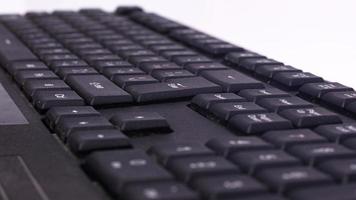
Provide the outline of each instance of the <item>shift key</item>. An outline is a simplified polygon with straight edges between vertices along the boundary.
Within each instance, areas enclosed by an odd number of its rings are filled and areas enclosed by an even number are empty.
[[[117,86],[107,78],[101,75],[74,75],[76,76],[71,76],[67,78],[67,83],[81,96],[85,99],[88,104],[93,105],[102,105],[122,103],[132,102],[132,96],[126,92],[122,89]]]

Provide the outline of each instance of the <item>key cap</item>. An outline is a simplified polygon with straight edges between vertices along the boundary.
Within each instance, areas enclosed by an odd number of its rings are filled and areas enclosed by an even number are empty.
[[[342,183],[346,183],[351,182],[356,180],[356,159],[336,159],[327,161],[321,163],[318,167],[325,172],[332,175],[334,178],[342,182]]]
[[[6,67],[9,73],[13,76],[15,76],[18,71],[25,70],[45,70],[49,68],[42,62],[38,61],[16,61],[18,62],[13,62]]]
[[[242,60],[239,62],[239,66],[249,71],[256,71],[256,69],[263,65],[272,65],[274,66],[279,65],[283,65],[283,63],[281,62],[276,61],[272,59],[264,58],[247,58]]]
[[[171,60],[179,65],[185,66],[192,63],[202,63],[211,62],[212,60],[204,56],[177,56],[175,57]]]
[[[138,56],[153,56],[157,55],[153,52],[149,50],[124,50],[126,51],[121,51],[120,50],[119,55],[127,60],[131,58],[131,57]]]
[[[238,94],[243,97],[249,100],[249,101],[253,101],[255,102],[264,98],[274,98],[287,97],[291,96],[289,94],[283,91],[276,88],[268,88],[264,89],[251,89],[241,90]]]
[[[23,87],[26,81],[35,79],[40,80],[38,79],[44,80],[55,79],[59,79],[58,76],[51,71],[49,70],[23,70],[21,71],[20,71],[16,74],[15,78],[16,82]]]
[[[285,65],[262,65],[256,68],[256,74],[266,78],[271,78],[276,74],[280,72],[302,72],[302,71],[291,66]]]
[[[236,198],[241,197],[248,196],[252,194],[255,195],[267,193],[268,191],[266,187],[256,180],[250,177],[245,175],[240,175],[230,174],[228,175],[221,175],[209,177],[205,177],[199,178],[193,182],[193,186],[201,193],[204,198],[209,199],[215,199]]]
[[[192,157],[180,158],[173,159],[167,164],[168,169],[174,173],[176,177],[185,182],[189,182],[194,179],[198,177],[213,175],[237,173],[239,172],[239,168],[228,161],[221,157],[215,156],[190,156]]]
[[[170,60],[172,60],[174,57],[179,56],[195,56],[199,55],[195,52],[190,50],[172,50],[168,51],[165,51],[160,54]]]
[[[126,88],[128,92],[132,94],[137,102],[145,102],[159,100],[164,100],[188,97],[203,93],[210,93],[221,92],[221,87],[201,77],[195,77],[191,78],[183,78],[173,79],[163,83],[156,83],[141,85],[133,85]]]
[[[79,76],[72,76],[68,77],[67,81],[69,85],[75,89],[86,101],[90,105],[101,105],[119,103],[124,103],[132,101],[131,96],[113,83],[101,75],[81,75]]]
[[[323,95],[321,98],[322,101],[327,103],[331,105],[339,107],[344,108],[349,104],[355,102],[356,102],[356,92],[352,91],[344,91],[340,92],[329,92]]]
[[[100,113],[90,106],[66,106],[64,107],[53,107],[47,111],[46,115],[46,119],[49,124],[50,128],[54,128],[62,118],[74,117],[89,116],[98,116],[101,114]]]
[[[257,100],[257,104],[271,111],[275,112],[279,112],[287,109],[300,108],[310,108],[314,106],[314,105],[298,97],[282,97],[278,98],[265,98],[258,101]]]
[[[280,130],[293,128],[291,122],[285,119],[274,113],[266,113],[264,114],[248,114],[236,115],[229,120],[228,125],[234,130],[240,131],[241,132],[245,134],[254,134],[261,133],[266,131],[275,130]]]
[[[162,62],[167,62],[168,60],[162,57],[158,56],[134,56],[136,57],[132,57],[129,59],[129,63],[130,62],[136,66],[140,66],[144,63],[150,63],[155,62],[153,63]]]
[[[55,61],[53,62],[49,65],[51,69],[55,72],[56,72],[60,69],[58,68],[75,67],[88,67],[88,64],[82,60],[69,60],[67,61]]]
[[[257,177],[261,180],[269,185],[272,189],[280,194],[302,187],[310,187],[324,185],[333,183],[333,180],[327,175],[321,172],[311,168],[305,167],[283,167],[285,168],[269,169],[265,169],[260,172],[258,172]]]
[[[351,150],[344,147],[343,146],[331,143],[325,143],[321,144],[306,144],[296,145],[289,148],[288,151],[292,154],[300,158],[306,163],[310,165],[314,165],[324,161],[336,158],[346,158],[350,157],[355,156],[355,153]]]
[[[123,131],[128,131],[149,130],[170,130],[169,125],[167,121],[164,117],[157,113],[153,112],[118,112],[111,117],[110,121],[115,125],[121,129]]]
[[[338,92],[353,91],[353,89],[349,87],[347,87],[339,83],[333,82],[327,82],[323,83],[308,83],[299,88],[299,91],[301,94],[311,98],[320,98],[325,94],[331,92]]]
[[[239,166],[245,171],[250,174],[253,174],[261,169],[272,168],[287,166],[293,166],[300,165],[301,163],[298,159],[280,150],[258,150],[256,151],[252,151],[238,152],[234,154],[231,155],[230,160],[235,163]]]
[[[52,91],[59,90],[71,90],[71,89],[64,81],[55,79],[51,80],[52,79],[46,80],[39,80],[33,79],[35,80],[29,80],[25,82],[24,89],[25,93],[30,97],[33,97],[36,91],[50,90]]]
[[[261,139],[257,137],[249,136],[238,136],[240,137],[222,138],[216,138],[209,140],[206,144],[206,145],[220,155],[227,157],[236,152],[239,152],[249,150],[255,150],[272,149],[275,147],[274,146]]]
[[[300,189],[295,191],[290,194],[290,198],[291,196],[293,200],[342,200],[340,199],[346,200],[350,200],[355,198],[355,191],[356,185],[354,184],[350,184],[348,185],[333,185],[321,187],[317,187],[315,188],[313,187]]]
[[[314,107],[316,108],[293,109],[288,109],[280,112],[280,115],[285,118],[290,120],[294,125],[295,126],[301,128],[310,127],[314,127],[319,125],[328,124],[335,124],[340,123],[342,122],[339,116],[338,115],[323,108],[319,107]]]
[[[222,70],[229,69],[228,67],[219,63],[209,62],[211,63],[195,63],[187,64],[185,67],[185,68],[193,73],[198,75],[205,71],[218,70]]]
[[[117,75],[113,77],[113,82],[120,86],[122,88],[126,89],[126,87],[133,85],[138,85],[154,83],[160,82],[158,80],[149,75],[138,75],[134,74],[136,75]]]
[[[152,71],[152,76],[157,79],[161,81],[162,82],[169,80],[167,79],[181,78],[190,77],[194,77],[195,75],[186,70],[157,70],[153,72]]]
[[[158,181],[160,182],[137,183],[133,184],[129,186],[124,190],[123,195],[125,199],[134,200],[149,200],[153,199],[160,200],[198,200],[199,198],[197,194],[182,184],[175,181]]]
[[[101,150],[121,148],[125,148],[130,146],[129,140],[124,134],[117,130],[112,129],[110,130],[85,130],[75,131],[70,134],[67,140],[68,145],[73,152],[78,153],[84,153],[95,150]]]
[[[253,79],[241,73],[234,70],[215,70],[213,71],[205,71],[201,73],[202,76],[215,83],[222,86],[225,92],[235,92],[239,91],[243,89],[249,89],[264,88],[264,87],[263,83]]]
[[[123,190],[130,184],[144,182],[156,181],[165,180],[171,180],[172,178],[170,174],[161,168],[148,157],[144,152],[137,150],[113,150],[109,151],[98,151],[94,152],[87,157],[86,157],[84,166],[88,171],[92,175],[100,182],[110,191],[116,196],[120,195]]]
[[[160,62],[156,63],[143,63],[140,67],[141,69],[149,74],[150,74],[157,71],[164,70],[177,70],[182,69],[182,67],[177,65],[177,64],[170,62]]]
[[[203,47],[201,49],[210,54],[216,56],[220,56],[230,52],[234,52],[243,51],[243,49],[242,48],[235,45],[224,42],[217,44],[209,44],[203,45]]]
[[[352,113],[353,114],[355,114],[356,112],[356,102],[353,102],[351,103],[346,106],[346,110]]]
[[[213,104],[209,110],[211,112],[220,119],[223,120],[228,120],[235,115],[242,114],[264,113],[268,111],[267,110],[251,102],[231,102],[229,103],[219,103]]]
[[[327,142],[327,140],[309,129],[294,129],[292,130],[291,130],[270,131],[264,134],[263,134],[262,138],[269,142],[270,142],[279,147],[283,149],[284,149],[293,145],[300,144],[306,144],[323,143]]]
[[[92,63],[94,64],[93,66],[101,73],[103,73],[104,70],[108,68],[121,68],[132,67],[134,66],[126,61],[117,60],[119,61],[99,61]]]
[[[137,68],[132,67],[128,67],[126,68],[107,68],[103,70],[103,74],[111,80],[117,75],[144,75],[145,73],[145,72]]]
[[[65,67],[67,68],[62,68],[58,69],[57,74],[64,80],[66,80],[69,76],[74,75],[98,75],[98,73],[94,68],[90,67]]]
[[[224,60],[228,62],[228,63],[235,64],[235,65],[240,63],[242,60],[249,59],[258,59],[267,58],[264,56],[260,55],[256,53],[250,52],[231,52],[233,53],[229,53],[225,56]]]
[[[314,129],[317,133],[327,138],[331,141],[333,141],[339,143],[347,139],[353,138],[356,137],[356,124],[354,123],[346,123],[344,124],[322,125],[317,127],[318,128]]]
[[[169,165],[168,164],[172,159],[199,156],[214,155],[214,152],[202,145],[198,143],[195,143],[186,142],[182,143],[172,143],[158,144],[151,147],[148,151],[148,153],[153,155],[157,160],[165,166]]]
[[[79,117],[75,117],[77,118],[71,117],[63,117],[58,123],[56,127],[56,132],[61,139],[65,141],[70,134],[76,131],[83,130],[97,130],[114,129],[113,125],[104,117],[100,116],[83,116]]]
[[[273,76],[273,80],[278,83],[286,87],[291,90],[294,90],[307,83],[314,83],[323,82],[323,80],[322,78],[317,76],[310,73],[304,72],[280,72],[282,73],[278,73]]]
[[[217,93],[215,94],[199,94],[194,97],[191,101],[191,103],[196,105],[203,109],[208,109],[213,105],[217,103],[239,102],[247,101],[245,99],[233,93]]]
[[[354,138],[350,138],[341,143],[344,145],[351,149],[352,149],[356,150],[356,139]]]
[[[37,109],[42,110],[47,110],[52,107],[63,106],[82,106],[84,105],[84,101],[78,94],[71,90],[58,90],[54,91],[37,91],[33,97],[33,103]]]

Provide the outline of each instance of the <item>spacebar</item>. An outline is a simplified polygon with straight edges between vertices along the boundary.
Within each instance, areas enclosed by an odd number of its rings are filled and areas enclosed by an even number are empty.
[[[21,41],[17,39],[17,37],[8,30],[4,25],[0,24],[0,63],[5,67],[10,63],[14,61],[21,61],[38,60],[38,59]]]

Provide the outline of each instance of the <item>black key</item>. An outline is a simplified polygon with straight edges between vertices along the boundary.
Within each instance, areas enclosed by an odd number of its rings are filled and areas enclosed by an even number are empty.
[[[149,50],[145,50],[141,49],[143,50],[131,50],[121,51],[119,54],[119,55],[128,60],[129,59],[132,57],[137,56],[153,56],[157,55],[153,52]]]
[[[257,150],[255,151],[250,151],[238,152],[234,154],[231,155],[230,159],[235,163],[239,165],[242,169],[250,174],[252,174],[261,169],[272,168],[287,166],[291,166],[300,165],[301,163],[298,159],[280,150]]]
[[[345,91],[341,92],[329,92],[323,95],[321,98],[322,101],[327,103],[331,105],[339,107],[344,108],[349,104],[355,102],[356,102],[356,92],[352,91]]]
[[[95,150],[100,150],[120,148],[130,147],[129,139],[123,134],[117,130],[113,129],[111,130],[85,130],[75,131],[70,134],[67,140],[68,145],[73,152],[79,153],[83,153]]]
[[[165,118],[159,114],[154,112],[120,112],[113,115],[110,120],[113,124],[120,128],[123,131],[129,131],[148,130],[169,129],[169,125]]]
[[[54,61],[72,60],[77,60],[79,59],[76,55],[72,54],[52,54],[54,55],[49,55],[43,56],[43,60],[45,60],[47,64],[51,64]]]
[[[67,61],[55,61],[50,64],[50,68],[56,72],[60,69],[58,68],[75,67],[88,67],[88,64],[82,60],[69,60]]]
[[[56,132],[59,136],[61,139],[66,140],[67,137],[72,133],[76,131],[85,130],[97,130],[114,129],[113,125],[104,117],[100,116],[79,116],[77,117],[63,117],[58,123],[56,127]]]
[[[229,69],[228,67],[219,63],[209,62],[211,63],[196,63],[188,64],[184,67],[188,70],[195,74],[200,74],[205,71],[212,70],[222,70]]]
[[[350,157],[355,156],[355,152],[340,145],[335,144],[331,143],[325,143],[321,144],[306,144],[296,145],[289,148],[288,149],[289,152],[296,156],[300,158],[306,163],[310,165],[314,165],[324,161],[336,158],[346,158]]]
[[[42,57],[46,55],[57,54],[67,54],[71,52],[67,49],[63,48],[52,48],[50,49],[41,49],[37,51],[36,50],[37,56],[38,54],[41,58]]]
[[[198,143],[193,143],[186,142],[182,143],[169,143],[154,145],[147,151],[151,154],[161,163],[166,166],[173,159],[192,156],[214,155],[214,152],[202,145]]]
[[[9,31],[6,29],[4,25],[0,25],[0,60],[3,66],[5,66],[12,62],[17,61],[26,61],[31,60],[35,61],[38,60],[36,56],[23,44]]]
[[[120,86],[120,87],[125,89],[125,88],[129,86],[134,85],[147,84],[160,82],[158,80],[149,75],[143,74],[144,75],[139,75],[133,74],[135,75],[117,75],[112,78],[113,82]]]
[[[167,81],[168,79],[181,78],[190,77],[194,77],[195,75],[186,70],[157,70],[153,72],[152,71],[152,76],[161,81]]]
[[[224,59],[229,63],[234,64],[239,64],[242,60],[247,59],[256,59],[267,58],[264,56],[260,55],[256,53],[250,52],[234,52],[227,54]]]
[[[131,102],[132,100],[130,95],[103,76],[101,75],[82,75],[78,76],[69,76],[67,80],[68,84],[72,87],[85,99],[88,104],[93,105],[102,105],[107,104],[122,103]]]
[[[293,145],[298,144],[306,144],[323,143],[327,142],[327,140],[319,135],[308,129],[295,129],[291,130],[270,131],[264,134],[263,134],[262,138],[274,144],[279,147],[284,149]]]
[[[198,200],[199,198],[197,194],[182,184],[175,181],[161,181],[157,182],[139,183],[129,185],[123,192],[124,199],[133,200],[153,200],[151,199],[160,200]]]
[[[135,65],[137,66],[141,66],[144,63],[150,63],[155,62],[153,63],[162,62],[167,62],[168,60],[162,57],[158,56],[134,56],[136,57],[132,57],[129,59],[129,63],[130,62]]]
[[[342,182],[343,183],[351,182],[356,180],[356,159],[352,158],[354,159],[338,159],[326,161],[320,164],[318,167],[325,172],[332,175],[334,178]]]
[[[291,95],[289,94],[276,88],[267,88],[265,89],[251,89],[241,90],[238,94],[243,97],[251,101],[255,101],[254,102],[264,98],[275,98],[284,97],[288,97]]]
[[[82,106],[84,105],[84,101],[78,94],[71,90],[60,90],[56,91],[37,91],[33,97],[33,103],[36,107],[37,109],[42,110],[46,110],[52,107],[63,106]]]
[[[31,97],[38,91],[49,90],[53,91],[58,90],[71,90],[71,89],[64,81],[56,79],[43,80],[39,80],[33,79],[35,80],[29,80],[25,82],[24,89],[25,93],[30,97]]]
[[[256,196],[251,197],[247,197],[243,199],[245,200],[286,200],[286,199],[280,196],[269,194],[265,194]],[[234,199],[230,199],[228,200],[232,200]]]
[[[239,172],[239,168],[228,161],[221,157],[215,156],[192,156],[192,157],[172,159],[168,165],[168,167],[177,177],[185,182],[189,182],[194,179],[198,177],[213,175],[226,174],[237,173]]]
[[[224,42],[220,42],[222,43],[214,44],[209,44],[203,45],[203,47],[201,49],[210,54],[216,56],[220,56],[230,52],[234,52],[243,51],[243,49],[242,48],[235,45]],[[200,40],[197,41],[200,42]]]
[[[64,80],[66,80],[69,76],[74,75],[95,75],[99,73],[93,68],[91,67],[67,67],[65,68],[60,68],[57,72],[58,75]]]
[[[91,154],[86,158],[84,166],[88,171],[92,175],[100,182],[110,191],[116,196],[120,195],[123,189],[129,184],[144,182],[166,180],[171,180],[172,178],[170,174],[161,168],[155,163],[143,152],[136,150],[114,150],[110,151],[97,151]]]
[[[169,80],[168,82],[162,83],[157,83],[142,85],[134,85],[127,87],[127,91],[132,94],[135,98],[137,102],[143,102],[159,100],[163,100],[179,98],[188,97],[203,93],[210,93],[221,92],[221,87],[201,77],[194,77],[192,78],[181,78]]]
[[[323,80],[322,78],[317,76],[310,73],[304,72],[280,72],[282,73],[278,73],[273,76],[273,80],[278,83],[288,88],[293,90],[298,88],[303,85],[307,83],[316,83],[323,82]]]
[[[341,143],[346,146],[351,149],[356,150],[356,139],[354,138],[350,138]]]
[[[13,62],[7,66],[7,69],[10,74],[14,76],[18,71],[25,70],[45,70],[49,68],[42,62],[36,61],[16,61],[18,62]]]
[[[235,198],[248,196],[252,194],[254,195],[263,194],[268,192],[267,187],[266,187],[256,180],[250,177],[245,175],[240,175],[230,174],[228,175],[221,175],[209,177],[205,177],[199,178],[193,182],[193,186],[201,193],[204,198],[209,199],[216,199]]]
[[[236,152],[239,152],[249,150],[257,150],[272,149],[275,147],[274,146],[258,137],[248,136],[238,136],[240,137],[226,138],[217,138],[209,140],[206,144],[206,145],[220,155],[223,155],[224,157],[228,157],[232,154]]]
[[[96,62],[101,61],[118,61],[122,60],[119,56],[112,54],[108,54],[106,55],[89,55],[84,57],[84,60],[88,61],[86,62],[93,64],[91,65],[95,65]]]
[[[191,63],[202,63],[211,62],[213,61],[209,58],[204,56],[177,56],[172,59],[173,61],[174,62],[180,65],[185,66]]]
[[[268,111],[254,103],[250,102],[231,102],[229,103],[217,103],[212,105],[209,110],[211,112],[216,116],[222,120],[228,120],[235,115],[242,114],[264,113]]]
[[[209,109],[213,104],[220,103],[237,102],[241,102],[246,101],[245,99],[233,93],[217,93],[215,94],[199,94],[194,97],[191,101],[191,103],[196,105],[203,109]]]
[[[113,79],[116,75],[120,76],[121,75],[143,75],[146,73],[138,68],[132,67],[126,67],[124,68],[107,68],[103,70],[103,74],[110,79],[113,80]]]
[[[181,45],[176,44],[172,43],[174,44],[169,44],[155,45],[151,44],[153,45],[148,45],[150,49],[159,54],[165,51],[180,50],[185,50],[186,48]]]
[[[279,98],[265,98],[258,101],[257,102],[260,106],[264,107],[271,111],[275,112],[279,112],[283,110],[297,108],[310,108],[314,106],[314,105],[298,97],[281,97]]]
[[[101,114],[100,113],[90,106],[66,106],[64,107],[54,107],[48,110],[48,112],[46,114],[46,119],[49,123],[50,128],[54,128],[62,118],[88,116],[98,116]]]
[[[120,68],[133,67],[133,65],[126,61],[116,60],[118,61],[98,61],[93,63],[95,68],[100,72],[102,73],[105,69],[110,68]]]
[[[342,122],[339,116],[338,115],[323,108],[319,107],[314,107],[316,108],[308,108],[292,109],[288,109],[280,112],[280,115],[291,121],[294,125],[295,126],[299,128],[306,127],[314,127],[319,125],[328,124],[333,124],[340,123]]]
[[[239,62],[239,66],[249,71],[256,71],[257,68],[263,65],[263,66],[268,65],[272,65],[274,66],[279,65],[283,65],[283,63],[276,61],[272,59],[264,58],[248,58],[244,59]]]
[[[314,129],[317,133],[325,137],[331,141],[340,142],[345,140],[348,139],[356,137],[356,124],[354,123],[347,123],[343,124],[323,125],[316,127],[318,128]]]
[[[243,133],[248,134],[254,134],[268,131],[273,130],[277,130],[288,129],[292,128],[292,126],[291,122],[285,119],[274,113],[266,113],[264,114],[248,114],[236,115],[229,120],[228,125],[235,130],[240,131]]]
[[[199,55],[195,52],[190,50],[185,50],[186,49],[182,50],[175,50],[165,51],[160,54],[168,59],[172,60],[174,57],[179,56],[194,56]]]
[[[302,187],[310,187],[324,185],[333,183],[333,180],[327,175],[321,172],[311,168],[305,167],[283,167],[285,168],[270,169],[266,169],[258,172],[257,177],[264,182],[269,185],[272,189],[280,194]]]
[[[235,70],[215,70],[213,71],[205,71],[201,73],[202,76],[215,83],[221,85],[226,92],[236,92],[245,89],[249,89],[264,88],[264,84],[261,82],[251,78]]]
[[[353,102],[351,103],[346,106],[346,110],[352,113],[352,114],[356,114],[356,102]]]
[[[141,69],[149,74],[150,74],[157,71],[158,70],[177,70],[182,69],[182,67],[177,65],[177,64],[170,62],[159,62],[155,63],[156,62],[152,63],[143,63],[140,67]]]
[[[355,199],[355,192],[356,184],[351,184],[347,185],[333,185],[321,187],[313,187],[300,189],[295,191],[290,194],[290,198],[291,196],[293,200],[350,200]]]
[[[308,83],[299,88],[299,93],[301,93],[301,94],[311,98],[320,98],[325,94],[331,92],[338,92],[353,91],[353,89],[349,87],[347,87],[341,84],[334,82],[325,82],[323,83]]]
[[[262,76],[266,78],[271,78],[276,74],[280,72],[302,72],[302,71],[291,66],[285,65],[262,65],[256,68],[256,74]]]
[[[24,86],[25,82],[29,80],[35,80],[33,79],[40,80],[38,79],[44,80],[55,79],[59,79],[58,76],[51,71],[49,70],[24,70],[17,72],[15,78],[16,82],[22,86]]]

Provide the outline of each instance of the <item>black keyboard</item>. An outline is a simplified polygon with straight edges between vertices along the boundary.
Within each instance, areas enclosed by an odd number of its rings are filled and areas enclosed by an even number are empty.
[[[20,109],[36,127],[46,126],[48,134],[40,134],[36,128],[27,128],[33,138],[26,140],[31,148],[9,139],[1,145],[13,146],[15,154],[25,158],[37,147],[37,154],[26,160],[18,162],[23,163],[38,159],[37,164],[27,164],[38,182],[35,189],[19,180],[8,184],[0,182],[13,199],[20,199],[22,194],[11,190],[12,186],[23,183],[22,192],[29,195],[25,199],[36,199],[37,195],[42,194],[40,199],[90,199],[160,200],[356,200],[356,92],[351,88],[336,82],[327,81],[318,76],[227,42],[172,20],[136,7],[119,7],[114,14],[97,9],[85,9],[78,11],[30,12],[24,15],[0,15],[0,63],[4,70],[1,80],[6,80],[9,88],[14,81],[17,85],[13,91],[7,90],[12,95],[21,89],[21,97],[27,98],[29,104],[21,104]],[[17,162],[8,158],[0,160],[0,176],[6,175]],[[44,167],[62,160],[57,168]],[[24,147],[28,150],[16,151],[16,145]],[[35,138],[44,137],[49,143]]]

